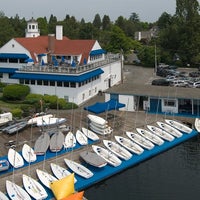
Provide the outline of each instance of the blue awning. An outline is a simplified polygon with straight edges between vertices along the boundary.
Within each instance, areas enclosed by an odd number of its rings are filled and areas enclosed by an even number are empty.
[[[90,52],[90,56],[99,55],[107,53],[106,52],[106,51],[102,49],[97,49],[99,50],[94,50]]]
[[[0,58],[4,58],[9,59],[7,58],[21,59],[27,59],[30,57],[25,54],[17,53],[0,53]]]
[[[4,68],[0,67],[0,73],[15,73],[16,70],[17,72],[18,68]]]
[[[39,80],[56,81],[73,82],[82,82],[87,80],[91,78],[101,74],[105,72],[100,68],[95,70],[84,74],[78,75],[66,75],[60,74],[62,75],[54,74],[42,74],[30,73],[26,73],[18,72],[14,74],[11,78],[17,79],[34,80]]]
[[[120,108],[125,107],[125,104],[117,102],[119,101],[112,99],[106,102],[98,102],[90,106],[84,107],[84,109],[94,113],[97,114],[107,111],[114,110],[118,110]]]

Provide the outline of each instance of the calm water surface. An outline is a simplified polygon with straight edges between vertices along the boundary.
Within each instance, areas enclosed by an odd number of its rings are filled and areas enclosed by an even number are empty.
[[[198,137],[193,138],[188,141],[181,144],[138,165],[133,167],[94,186],[90,188],[85,191],[85,196],[90,200],[159,200],[193,200],[200,199],[200,136],[196,136]]]

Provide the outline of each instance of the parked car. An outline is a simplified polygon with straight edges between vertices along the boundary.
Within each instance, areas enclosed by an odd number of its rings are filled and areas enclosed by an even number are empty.
[[[152,85],[166,86],[169,86],[170,84],[170,82],[165,79],[156,79],[152,81]]]
[[[193,88],[199,88],[200,86],[200,81],[196,82],[193,83]]]
[[[187,81],[183,80],[173,80],[175,81],[171,82],[171,85],[175,87],[187,87],[188,84]]]

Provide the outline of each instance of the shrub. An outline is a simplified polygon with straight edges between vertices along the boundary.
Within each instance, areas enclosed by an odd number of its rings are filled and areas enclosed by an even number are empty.
[[[19,108],[14,108],[16,109],[12,109],[11,112],[14,118],[18,118],[18,119],[22,118],[23,111]]]
[[[17,84],[13,84],[11,85],[7,85],[3,90],[3,97],[4,99],[9,101],[9,100],[11,101],[24,100],[26,96],[30,93],[30,88],[28,86]]]

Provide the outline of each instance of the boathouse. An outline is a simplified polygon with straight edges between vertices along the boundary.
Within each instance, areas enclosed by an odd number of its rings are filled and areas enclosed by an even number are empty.
[[[25,32],[26,37],[22,38],[13,38],[0,48],[0,82],[8,84],[18,84],[29,85],[31,93],[41,94],[56,95],[60,98],[64,98],[66,101],[73,102],[79,105],[83,103],[101,92],[121,82],[122,78],[122,72],[123,64],[121,55],[109,53],[102,49],[98,41],[96,40],[72,40],[65,36],[63,36],[63,28],[60,24],[56,26],[56,34],[50,34],[46,36],[40,36],[40,32],[37,21],[31,19],[27,24],[27,28]]]

